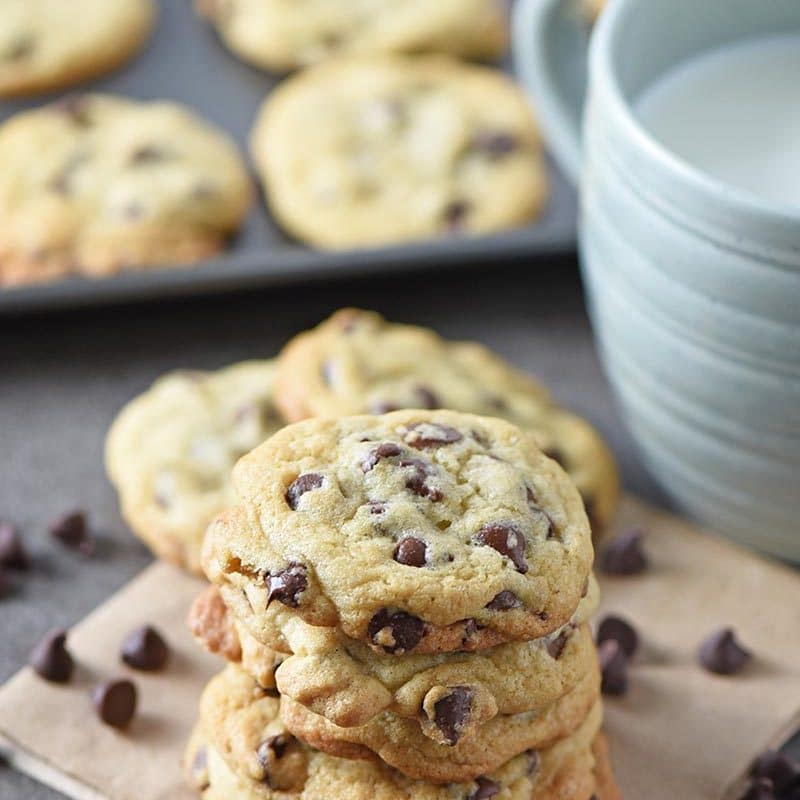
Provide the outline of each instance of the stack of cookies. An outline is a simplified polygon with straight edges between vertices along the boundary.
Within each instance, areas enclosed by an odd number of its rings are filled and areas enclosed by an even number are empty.
[[[186,761],[188,774],[207,800],[242,798],[400,800],[569,798],[579,800],[618,798],[601,733],[602,712],[597,658],[587,622],[597,605],[590,526],[579,493],[563,469],[540,450],[535,436],[504,420],[445,410],[395,411],[381,415],[313,418],[285,427],[239,461],[233,471],[233,505],[211,522],[201,560],[212,585],[196,602],[191,615],[192,629],[205,645],[231,662],[206,688]]]

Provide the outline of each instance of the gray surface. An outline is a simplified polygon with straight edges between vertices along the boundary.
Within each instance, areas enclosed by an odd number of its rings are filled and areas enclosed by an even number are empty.
[[[269,217],[260,197],[253,207],[242,232],[236,238],[230,250],[213,261],[195,268],[132,272],[100,281],[74,278],[48,285],[0,291],[0,313],[23,309],[101,304],[109,299],[158,298],[219,291],[230,287],[303,282],[333,274],[340,276],[396,269],[421,269],[446,260],[458,265],[516,255],[563,253],[574,249],[576,209],[575,194],[550,161],[551,193],[546,210],[536,223],[513,232],[479,239],[454,238],[415,245],[350,254],[318,252],[296,244],[283,235]],[[179,100],[230,133],[245,151],[249,131],[261,102],[277,79],[236,60],[216,39],[214,32],[192,12],[190,0],[160,0],[160,20],[145,51],[122,70],[87,87],[145,99],[167,98]],[[0,122],[12,113],[41,103],[37,101],[0,102]]]
[[[534,269],[528,264],[501,268],[489,265],[480,271],[440,271],[431,275],[387,278],[335,286],[302,287],[197,301],[0,321],[0,516],[19,522],[37,559],[34,571],[20,579],[12,596],[0,602],[0,681],[8,677],[25,662],[27,652],[48,627],[74,624],[149,562],[146,552],[126,531],[100,464],[104,432],[119,407],[163,371],[177,366],[211,368],[239,359],[273,354],[287,337],[345,304],[378,309],[393,319],[431,325],[450,337],[475,337],[547,381],[561,400],[593,421],[609,439],[619,459],[627,488],[661,505],[667,502],[637,460],[630,438],[617,417],[592,344],[574,263],[569,258]],[[49,519],[76,504],[87,507],[103,536],[101,554],[88,562],[50,544],[44,530]],[[0,769],[0,799],[50,800],[58,795],[12,772]]]

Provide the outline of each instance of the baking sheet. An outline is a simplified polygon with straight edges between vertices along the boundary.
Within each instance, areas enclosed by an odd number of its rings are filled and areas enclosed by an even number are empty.
[[[800,578],[795,571],[765,560],[627,496],[616,526],[642,525],[647,531],[646,548],[653,567],[647,574],[628,579],[601,576],[602,612],[622,613],[636,624],[644,643],[631,668],[631,692],[624,698],[606,698],[606,726],[615,770],[626,800],[731,800],[735,784],[754,755],[767,746],[783,743],[800,723]],[[79,677],[69,686],[48,685],[25,668],[0,689],[0,745],[15,766],[77,800],[187,800],[194,795],[182,784],[180,761],[205,681],[223,665],[194,644],[184,624],[189,605],[204,584],[163,563],[149,568],[72,630],[69,646],[80,665]],[[87,693],[95,679],[129,673],[140,688],[140,711],[129,732],[121,733],[101,725],[94,716]],[[709,632],[730,623],[755,655],[752,665],[739,676],[721,677],[703,672],[695,662],[696,647]],[[125,633],[146,621],[157,625],[171,642],[174,658],[163,674],[132,673],[118,661],[118,646]]]
[[[312,250],[287,238],[270,218],[260,193],[242,230],[227,250],[200,266],[154,270],[138,270],[103,279],[72,278],[48,284],[0,290],[0,314],[59,307],[85,306],[111,302],[214,293],[243,287],[275,285],[357,275],[483,263],[490,269],[493,262],[522,256],[541,257],[572,251],[575,247],[576,203],[574,191],[549,160],[551,193],[546,210],[535,224],[510,232],[479,238],[451,238],[397,247],[336,253]],[[174,99],[195,109],[200,115],[230,133],[246,153],[246,140],[259,106],[278,79],[241,62],[218,41],[215,32],[193,12],[191,0],[160,0],[160,15],[152,37],[142,53],[119,72],[79,88],[112,92],[145,100],[163,98]],[[21,102],[0,101],[0,121],[19,110],[37,106],[50,97]]]

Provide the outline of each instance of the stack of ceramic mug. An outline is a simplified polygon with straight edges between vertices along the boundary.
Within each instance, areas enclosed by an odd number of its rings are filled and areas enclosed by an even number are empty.
[[[206,539],[202,564],[213,585],[196,601],[189,621],[198,640],[231,662],[207,685],[185,763],[189,777],[207,800],[240,798],[466,799],[618,798],[605,748],[597,657],[588,622],[597,605],[589,526],[580,496],[561,466],[541,453],[533,436],[504,421],[448,411],[425,410],[332,419],[315,418],[286,427],[240,461],[232,474],[238,503],[211,523]]]

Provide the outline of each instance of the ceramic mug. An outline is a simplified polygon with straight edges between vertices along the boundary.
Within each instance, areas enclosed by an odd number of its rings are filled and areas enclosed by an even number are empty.
[[[777,556],[800,562],[800,211],[768,202],[714,179],[670,153],[643,128],[632,111],[632,102],[659,76],[693,56],[741,37],[800,30],[800,2],[793,0],[612,0],[591,33],[579,6],[566,0],[517,0],[514,23],[515,63],[519,76],[529,90],[550,146],[562,167],[581,187],[580,256],[589,309],[605,369],[646,462],[671,494],[690,513],[729,536]]]

